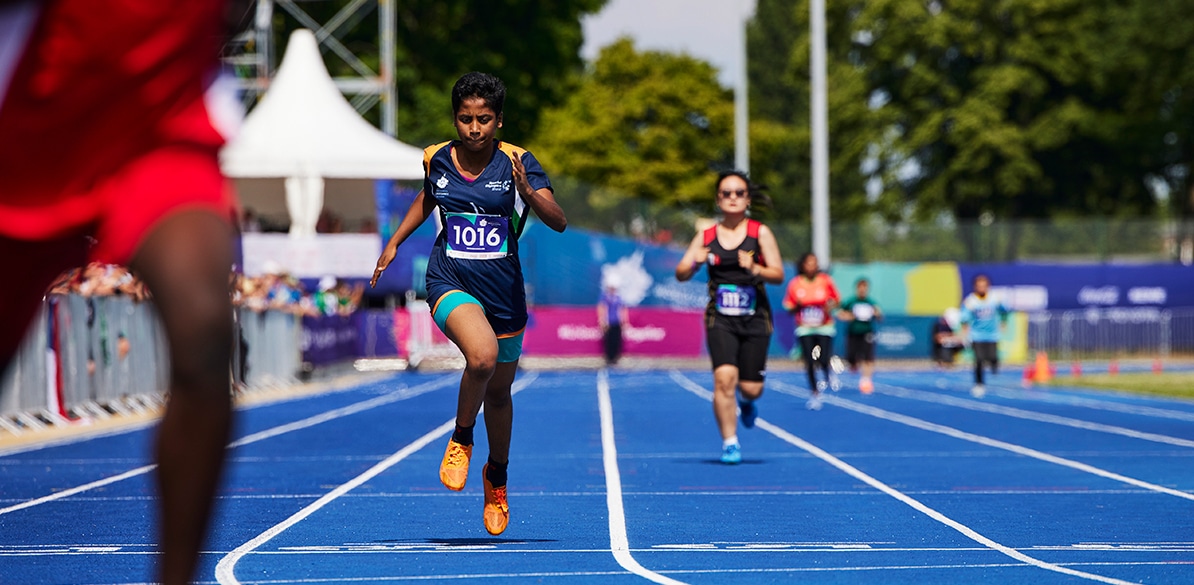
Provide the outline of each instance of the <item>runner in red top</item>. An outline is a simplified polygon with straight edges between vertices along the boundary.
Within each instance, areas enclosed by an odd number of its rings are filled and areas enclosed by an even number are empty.
[[[169,584],[188,583],[193,576],[231,427],[229,368],[232,330],[228,277],[233,257],[233,201],[219,172],[217,154],[223,140],[209,120],[204,94],[214,77],[227,14],[223,0],[47,0],[43,2],[0,1],[0,230],[0,255],[19,278],[0,288],[0,304],[11,313],[0,322],[0,368],[10,362],[49,284],[61,271],[87,263],[88,258],[129,265],[150,288],[170,341],[170,398],[160,426],[157,445],[158,479],[161,496],[161,558],[158,581]]]
[[[833,313],[840,302],[840,295],[831,277],[820,271],[816,255],[806,252],[797,265],[799,273],[790,281],[782,303],[784,308],[795,315],[796,333],[805,363],[811,395],[807,405],[809,409],[818,410],[821,406],[821,394],[827,386],[837,391],[840,385],[830,366],[833,353],[833,340],[836,330]],[[825,380],[817,381],[815,372],[817,365],[823,370]]]

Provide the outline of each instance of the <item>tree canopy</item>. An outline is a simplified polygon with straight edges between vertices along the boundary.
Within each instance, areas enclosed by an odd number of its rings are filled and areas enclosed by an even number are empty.
[[[608,188],[602,196],[612,198],[637,198],[650,202],[686,205],[712,202],[716,172],[732,166],[733,99],[731,92],[719,84],[713,66],[690,56],[653,51],[637,51],[631,40],[623,39],[603,49],[578,86],[563,102],[544,111],[541,127],[530,145],[548,168],[582,181]]]
[[[1102,4],[1072,0],[854,0],[829,4],[827,13],[832,206],[837,218],[875,209],[890,217],[930,217],[945,210],[961,220],[991,213],[994,217],[1049,217],[1068,214],[1139,215],[1157,211],[1157,193],[1170,193],[1176,209],[1189,213],[1189,167],[1194,137],[1194,29],[1186,2],[1141,0]],[[786,189],[803,192],[808,184],[808,3],[761,0],[748,32],[752,121],[752,167]]]

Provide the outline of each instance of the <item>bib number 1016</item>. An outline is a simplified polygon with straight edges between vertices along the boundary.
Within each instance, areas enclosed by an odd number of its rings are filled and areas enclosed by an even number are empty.
[[[447,252],[450,257],[469,259],[492,259],[506,257],[509,228],[507,217],[462,213],[447,214],[446,229]]]

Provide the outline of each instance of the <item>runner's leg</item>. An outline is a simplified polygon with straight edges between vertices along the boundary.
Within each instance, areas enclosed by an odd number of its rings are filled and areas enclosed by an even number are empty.
[[[230,367],[232,332],[232,311],[227,279],[232,262],[232,229],[226,221],[211,211],[186,211],[170,215],[153,229],[135,254],[131,265],[149,287],[168,337],[171,368],[169,401],[159,427],[156,456],[159,466],[157,477],[161,493],[162,516],[160,541],[163,554],[160,571],[163,584],[187,584],[193,576],[207,529],[212,500],[218,484],[232,421]]]

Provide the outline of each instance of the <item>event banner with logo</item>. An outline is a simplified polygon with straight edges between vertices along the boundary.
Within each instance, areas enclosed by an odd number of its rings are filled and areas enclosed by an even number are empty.
[[[629,312],[629,324],[623,327],[624,355],[695,357],[705,353],[703,311],[689,309],[677,310],[654,308],[631,308]],[[556,356],[600,355],[602,350],[602,332],[597,323],[596,309],[591,307],[535,307],[531,312],[524,343],[524,355]]]

